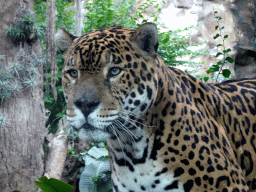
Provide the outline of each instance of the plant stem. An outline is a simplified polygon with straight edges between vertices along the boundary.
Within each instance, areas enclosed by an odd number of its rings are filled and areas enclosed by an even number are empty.
[[[221,29],[219,24],[219,20],[216,20],[218,28],[219,28],[220,38],[221,36],[222,41],[223,45],[222,43],[223,49],[224,50],[225,50],[225,46],[224,41],[225,41],[222,35],[221,34]],[[220,74],[225,63],[225,52],[222,53],[224,53],[223,58],[224,56],[224,61],[220,68],[216,78],[216,84],[218,82],[218,78]],[[216,15],[214,12],[214,17]]]

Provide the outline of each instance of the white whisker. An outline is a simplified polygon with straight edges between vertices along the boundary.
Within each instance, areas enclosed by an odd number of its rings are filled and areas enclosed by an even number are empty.
[[[118,142],[122,151],[123,155],[123,159],[124,157],[125,159],[124,148],[120,140],[114,127],[112,126],[114,125],[110,125],[110,129],[111,129],[118,140]]]
[[[133,122],[132,121],[129,117],[123,116],[119,116],[122,118],[126,121],[130,123],[136,127],[139,131],[143,133],[150,139],[150,138],[146,132],[142,129],[139,127]]]
[[[136,135],[127,128],[118,120],[117,120],[114,122],[121,126],[122,127],[118,127],[125,131],[130,135],[134,142],[135,142],[134,138],[137,139],[138,139]]]
[[[138,120],[142,120],[142,119],[138,118],[134,119],[131,119],[129,116],[129,114],[127,115],[126,116],[124,112],[123,111],[121,115],[124,117],[125,117],[134,122],[144,126],[147,127],[154,127],[156,126],[152,126],[144,124],[138,121]],[[137,120],[135,119],[139,119]]]

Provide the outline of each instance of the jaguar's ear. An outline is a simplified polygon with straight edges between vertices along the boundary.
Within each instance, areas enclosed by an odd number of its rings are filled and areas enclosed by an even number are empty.
[[[132,35],[130,40],[136,44],[139,48],[148,53],[151,57],[155,58],[156,56],[158,45],[158,31],[156,25],[152,23],[148,22],[149,23],[145,23],[138,27],[138,28],[133,35]]]
[[[72,35],[62,28],[59,28],[57,31],[56,35],[55,36],[57,45],[60,49],[62,52],[66,53],[66,52],[70,47],[74,41],[77,37]]]

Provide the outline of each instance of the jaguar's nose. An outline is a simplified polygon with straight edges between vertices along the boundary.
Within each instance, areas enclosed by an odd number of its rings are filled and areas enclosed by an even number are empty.
[[[82,100],[84,99],[79,99],[81,100],[76,100],[78,101],[74,102],[75,106],[79,108],[86,118],[87,118],[90,113],[91,113],[99,106],[100,102],[101,101],[93,101],[89,102]]]

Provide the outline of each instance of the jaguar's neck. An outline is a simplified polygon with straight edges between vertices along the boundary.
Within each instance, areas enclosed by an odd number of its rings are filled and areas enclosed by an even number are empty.
[[[148,142],[149,138],[148,132],[146,127],[147,127],[142,120],[138,120],[131,117],[126,117],[127,121],[125,122],[116,130],[115,135],[108,139],[107,142],[109,149],[112,153],[115,160],[122,161],[137,161],[134,159],[138,158],[139,159],[143,158],[147,152],[146,146]]]
[[[173,110],[172,117],[175,121],[175,112],[178,113],[179,118],[185,115],[186,111],[192,116],[194,115],[200,116],[200,114],[205,114],[208,118],[218,122],[222,124],[226,124],[223,121],[223,116],[228,109],[225,109],[225,103],[232,108],[232,104],[231,97],[229,91],[225,91],[225,86],[222,90],[223,85],[217,85],[204,83],[200,81],[194,77],[178,69],[171,67],[167,67],[163,62],[159,65],[162,70],[158,70],[160,74],[159,73],[160,78],[158,84],[158,95],[155,104],[160,104],[159,109],[163,108],[165,109],[168,104],[169,111]],[[171,99],[167,102],[161,102],[167,94]],[[186,107],[182,111],[179,107],[184,106],[184,102]],[[198,111],[198,115],[194,112]],[[220,97],[221,94],[224,97]],[[204,117],[199,117],[199,119]],[[190,107],[190,111],[188,110]]]

